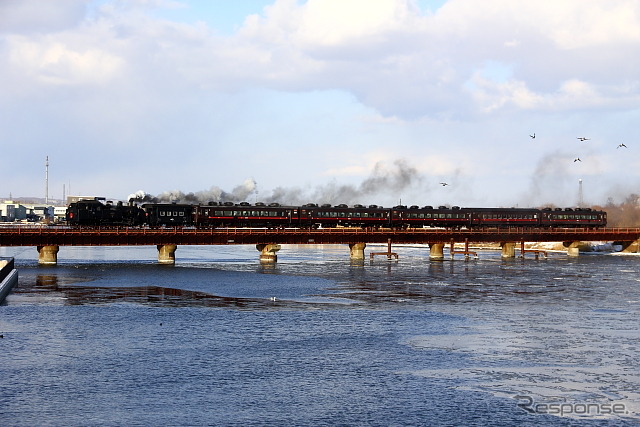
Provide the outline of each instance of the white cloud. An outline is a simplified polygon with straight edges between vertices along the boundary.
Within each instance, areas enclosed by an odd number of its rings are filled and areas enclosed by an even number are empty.
[[[592,1],[587,8],[582,1],[572,0],[561,2],[546,1],[525,3],[502,0],[484,1],[480,7],[475,0],[450,0],[433,15],[423,15],[408,1],[349,2],[312,0],[304,4],[289,0],[283,0],[268,8],[265,16],[249,18],[240,33],[243,43],[260,46],[272,54],[268,62],[259,62],[260,67],[265,66],[272,85],[286,87],[287,82],[296,81],[298,88],[325,86],[329,77],[332,85],[352,92],[363,102],[390,116],[397,115],[409,117],[451,112],[458,114],[465,112],[468,101],[462,86],[490,60],[497,60],[513,67],[515,79],[502,89],[516,93],[509,103],[494,99],[489,108],[481,106],[481,112],[494,111],[497,104],[527,110],[533,107],[557,109],[557,104],[537,102],[554,90],[562,92],[566,81],[583,80],[610,98],[608,104],[615,104],[617,93],[609,92],[613,79],[637,80],[638,59],[628,55],[628,47],[640,44],[640,15],[637,2]],[[634,63],[612,72],[609,61]]]
[[[37,81],[47,84],[65,84],[72,85],[103,84],[115,77],[124,65],[124,61],[120,58],[100,49],[88,47],[76,50],[60,42],[46,38],[35,41],[22,37],[17,36],[7,39],[10,52],[9,63],[14,70],[31,76]]]
[[[2,0],[0,4],[0,34],[5,33],[34,34],[52,31],[57,31],[76,26],[83,21],[87,0]]]
[[[412,0],[308,0],[279,0],[245,19],[234,34],[224,36],[204,23],[172,22],[171,11],[183,6],[181,2],[106,0],[97,4],[78,1],[13,0],[0,2],[0,123],[7,146],[33,144],[41,154],[54,140],[60,153],[74,159],[95,158],[122,163],[136,182],[125,194],[142,187],[156,193],[175,187],[152,189],[139,180],[161,185],[145,165],[175,168],[175,180],[226,179],[233,185],[255,172],[257,181],[313,183],[328,176],[358,180],[379,162],[405,157],[425,176],[487,176],[491,173],[528,173],[527,163],[541,154],[528,147],[526,162],[519,158],[530,133],[538,131],[536,142],[551,152],[563,133],[602,133],[617,138],[632,131],[637,123],[637,107],[640,97],[640,6],[637,0],[577,0],[522,2],[507,0],[449,0],[435,12],[423,14]],[[191,187],[195,190],[225,183],[208,181]],[[201,2],[185,3],[191,7],[203,7]],[[318,93],[342,96],[312,96]]]
[[[70,84],[104,83],[122,71],[125,64],[136,70],[154,70],[155,76],[209,89],[240,89],[246,85],[285,90],[341,89],[353,93],[362,102],[388,116],[411,117],[469,114],[473,99],[482,99],[477,111],[484,114],[507,108],[523,109],[540,108],[558,109],[557,103],[539,101],[555,91],[567,98],[568,82],[581,81],[613,107],[620,94],[613,87],[623,81],[637,92],[639,55],[629,55],[629,47],[640,45],[640,14],[637,2],[592,1],[587,8],[582,1],[516,3],[506,0],[484,1],[481,8],[472,0],[450,0],[434,14],[422,15],[410,0],[351,0],[313,0],[300,4],[294,0],[279,0],[264,10],[264,15],[250,15],[236,35],[220,38],[201,23],[193,26],[154,19],[143,12],[150,7],[178,7],[172,2],[142,2],[140,7],[105,4],[94,20],[44,36],[7,36],[7,47],[12,65],[43,83]],[[477,77],[488,61],[497,61],[512,69],[510,80],[501,84],[483,82]],[[474,80],[483,88],[481,94],[466,91],[465,83]],[[76,9],[77,2],[68,2],[68,9]]]

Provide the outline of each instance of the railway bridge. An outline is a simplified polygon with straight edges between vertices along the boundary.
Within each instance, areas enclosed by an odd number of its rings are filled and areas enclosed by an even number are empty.
[[[178,245],[255,245],[260,254],[260,262],[277,262],[276,252],[281,248],[280,244],[349,244],[351,259],[364,259],[364,250],[367,244],[388,244],[388,252],[379,253],[392,258],[391,244],[429,244],[429,258],[433,260],[444,260],[444,247],[450,244],[452,257],[456,254],[470,255],[469,243],[501,243],[503,258],[515,257],[516,248],[519,243],[522,257],[527,252],[540,252],[525,250],[524,242],[563,242],[569,255],[576,257],[583,242],[594,241],[618,242],[623,245],[625,251],[640,252],[640,228],[480,228],[455,230],[434,228],[387,229],[381,228],[359,228],[353,227],[318,229],[284,228],[278,229],[254,228],[235,228],[203,229],[184,227],[150,228],[138,227],[77,227],[39,225],[35,226],[20,226],[0,227],[0,246],[32,246],[38,249],[39,264],[56,264],[59,246],[118,246],[155,245],[158,250],[158,262],[171,264],[175,262],[175,253]],[[455,250],[455,243],[464,245],[464,250]]]

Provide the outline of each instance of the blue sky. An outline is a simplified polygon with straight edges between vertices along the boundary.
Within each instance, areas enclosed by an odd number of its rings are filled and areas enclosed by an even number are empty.
[[[0,197],[44,197],[44,159],[49,155],[49,196],[60,199],[63,192],[123,200],[139,190],[152,195],[194,193],[203,199],[335,203],[502,206],[576,205],[578,197],[578,180],[582,179],[585,202],[599,205],[640,191],[638,124],[640,120],[640,1],[579,0],[529,2],[508,0],[423,0],[242,0],[185,1],[181,0],[7,0],[0,3],[0,127],[3,161],[0,170]]]

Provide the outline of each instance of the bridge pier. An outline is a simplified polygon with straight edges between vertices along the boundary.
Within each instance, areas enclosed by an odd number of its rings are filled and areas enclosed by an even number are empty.
[[[640,251],[640,240],[636,240],[634,241],[614,242],[617,244],[621,244],[623,248],[621,252],[624,253],[639,253]]]
[[[59,251],[59,245],[47,245],[45,246],[37,246],[37,248],[39,255],[38,259],[38,263],[42,265],[57,265],[57,254]]]
[[[349,244],[350,252],[350,259],[355,261],[358,260],[364,260],[365,258],[365,252],[364,252],[366,245],[365,243],[351,243]]]
[[[429,259],[432,260],[444,260],[444,243],[433,243],[429,245],[430,251]]]
[[[501,249],[501,257],[504,259],[511,258],[515,258],[515,251],[516,243],[514,242],[502,242],[500,243]]]
[[[563,245],[568,248],[567,249],[567,255],[576,257],[579,256],[579,252],[580,248],[584,246],[584,243],[581,241],[574,241],[572,242],[564,242]]]
[[[167,245],[157,245],[158,253],[158,262],[162,264],[175,264],[175,252],[178,246],[173,244],[169,244]]]
[[[260,257],[260,262],[266,264],[277,263],[277,257],[276,252],[281,249],[281,245],[277,244],[256,244],[256,249],[261,252]]]

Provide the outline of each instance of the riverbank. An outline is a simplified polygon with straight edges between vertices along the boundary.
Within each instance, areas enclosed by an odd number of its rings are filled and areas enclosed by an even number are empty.
[[[14,267],[14,258],[5,258],[0,260],[0,304],[3,303],[6,297],[17,283],[18,279],[18,271]]]

